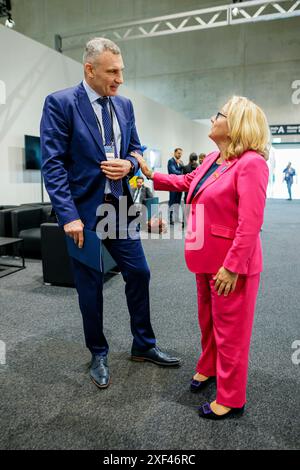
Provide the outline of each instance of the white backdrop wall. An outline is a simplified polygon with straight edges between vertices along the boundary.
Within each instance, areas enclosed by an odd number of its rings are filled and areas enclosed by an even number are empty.
[[[51,92],[74,85],[80,82],[82,78],[82,65],[14,31],[8,29],[0,25],[0,162],[1,166],[0,179],[0,204],[16,204],[28,202],[36,202],[41,200],[40,175],[38,171],[24,170],[24,134],[38,136],[41,113],[45,97]],[[140,136],[141,142],[151,148],[160,149],[162,157],[162,170],[166,171],[167,161],[172,153],[174,148],[178,146],[184,148],[184,160],[188,162],[188,156],[193,150],[198,153],[211,151],[214,147],[207,137],[208,127],[203,124],[196,123],[169,109],[123,86],[120,93],[128,97],[133,101],[136,117],[137,128]],[[167,200],[167,194],[158,194],[162,200]],[[49,200],[47,194],[44,200]]]

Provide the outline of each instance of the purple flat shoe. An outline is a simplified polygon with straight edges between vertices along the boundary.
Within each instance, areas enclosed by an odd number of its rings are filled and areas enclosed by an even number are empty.
[[[214,377],[209,377],[208,379],[204,381],[200,381],[193,379],[191,381],[190,386],[190,390],[192,393],[196,393],[201,391],[210,383],[214,380]]]
[[[207,402],[202,405],[198,407],[199,417],[206,419],[217,420],[227,419],[228,418],[239,417],[243,414],[245,407],[244,405],[242,408],[233,408],[225,414],[221,415],[218,415],[213,412],[208,402]]]

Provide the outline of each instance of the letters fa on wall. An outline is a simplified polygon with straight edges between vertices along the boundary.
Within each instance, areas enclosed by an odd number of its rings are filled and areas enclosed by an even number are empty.
[[[0,80],[0,105],[2,105],[6,104],[6,86],[4,81]]]
[[[294,80],[291,85],[291,88],[294,90],[291,97],[291,100],[293,104],[298,105],[300,104],[300,80]]]

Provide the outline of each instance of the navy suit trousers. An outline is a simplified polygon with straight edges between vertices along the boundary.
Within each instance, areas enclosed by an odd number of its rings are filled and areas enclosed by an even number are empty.
[[[143,350],[149,349],[155,346],[156,342],[155,337],[150,320],[150,308],[149,293],[150,271],[144,253],[141,241],[139,236],[134,239],[128,237],[127,239],[106,239],[102,241],[105,246],[120,268],[125,284],[125,291],[128,309],[130,314],[131,326],[131,330],[133,337],[133,347]],[[103,331],[103,275],[72,258],[73,269],[76,288],[79,296],[79,304],[82,315],[86,345],[92,354],[107,355],[109,347]],[[117,303],[114,309],[118,309]]]

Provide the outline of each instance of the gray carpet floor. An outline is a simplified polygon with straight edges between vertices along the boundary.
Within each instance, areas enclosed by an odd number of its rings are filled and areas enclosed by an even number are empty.
[[[300,269],[300,201],[269,200],[267,204],[265,221],[262,234],[265,264],[258,301],[250,357],[247,410],[242,419],[213,422],[198,419],[196,407],[202,402],[215,399],[215,387],[212,383],[203,394],[196,395],[189,392],[189,384],[200,350],[200,341],[197,318],[196,291],[194,276],[185,268],[182,240],[144,240],[144,247],[151,270],[151,296],[152,320],[159,346],[182,358],[183,367],[167,370],[148,363],[134,363],[129,360],[131,337],[122,276],[116,275],[107,281],[104,289],[105,307],[105,331],[110,344],[109,362],[112,376],[111,387],[101,392],[90,382],[88,372],[89,354],[84,345],[81,318],[75,289],[43,285],[41,262],[27,260],[27,269],[0,279],[0,340],[5,341],[7,349],[6,365],[0,365],[0,449],[145,449],[149,450],[240,449],[300,449],[300,365],[292,363],[292,343],[300,338],[299,291]]]

